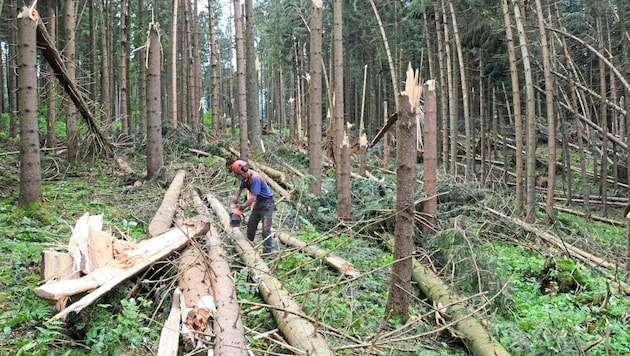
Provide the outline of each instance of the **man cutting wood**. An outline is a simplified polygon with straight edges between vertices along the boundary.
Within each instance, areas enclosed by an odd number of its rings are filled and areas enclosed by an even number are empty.
[[[242,218],[243,210],[250,206],[251,212],[247,225],[247,238],[253,242],[259,222],[262,220],[263,254],[271,253],[273,244],[271,236],[272,216],[275,206],[273,194],[266,181],[260,174],[249,168],[247,162],[241,160],[237,160],[232,163],[231,168],[232,172],[240,179],[240,184],[230,205],[236,215]],[[250,193],[244,203],[239,206],[238,201],[242,192],[246,188]]]

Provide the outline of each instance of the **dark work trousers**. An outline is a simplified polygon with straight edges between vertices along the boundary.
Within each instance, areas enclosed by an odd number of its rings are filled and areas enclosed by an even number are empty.
[[[267,198],[258,197],[251,212],[247,225],[247,238],[253,242],[254,240],[258,224],[262,219],[262,233],[264,249],[262,250],[266,253],[271,252],[272,248],[272,239],[267,237],[271,236],[272,220],[272,215],[275,208],[275,203],[273,197]]]

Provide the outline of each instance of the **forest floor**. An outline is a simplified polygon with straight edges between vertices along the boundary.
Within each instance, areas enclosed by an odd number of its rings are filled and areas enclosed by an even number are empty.
[[[16,207],[19,184],[19,161],[17,143],[7,139],[0,142],[0,247],[4,255],[0,262],[0,354],[73,355],[104,354],[148,355],[156,353],[161,327],[168,315],[172,293],[177,281],[177,253],[117,287],[66,323],[49,320],[55,314],[52,303],[36,297],[32,290],[39,284],[40,252],[47,248],[65,249],[75,222],[85,213],[104,214],[104,227],[120,238],[136,240],[148,238],[148,226],[177,170],[186,170],[186,180],[177,212],[179,219],[196,215],[189,197],[193,190],[218,197],[226,207],[238,181],[229,173],[224,161],[229,139],[188,133],[183,130],[165,135],[165,167],[160,177],[147,181],[144,176],[145,161],[143,150],[122,146],[120,152],[137,174],[124,174],[112,163],[92,157],[70,166],[61,155],[48,151],[42,159],[44,216],[35,218]],[[608,215],[619,223],[590,221],[560,210],[552,224],[547,221],[541,208],[535,228],[622,268],[613,270],[588,265],[583,260],[541,238],[539,234],[495,213],[511,216],[514,204],[513,189],[504,181],[464,182],[442,173],[438,178],[438,231],[432,236],[417,235],[414,257],[441,279],[508,352],[515,355],[622,355],[630,352],[630,302],[622,287],[626,237],[623,206],[610,205]],[[466,355],[470,352],[446,314],[439,314],[417,285],[412,283],[410,317],[405,323],[389,318],[386,303],[393,257],[384,241],[394,234],[396,189],[395,161],[384,167],[377,148],[369,151],[368,169],[376,179],[352,179],[352,221],[341,225],[336,218],[336,196],[332,170],[325,170],[321,198],[307,193],[309,178],[295,175],[287,166],[307,174],[308,157],[276,135],[264,136],[267,151],[251,158],[286,174],[286,189],[292,191],[291,197],[277,204],[273,227],[348,260],[361,274],[359,278],[346,279],[320,261],[276,242],[279,252],[264,260],[309,317],[318,322],[318,328],[336,355]],[[255,355],[293,354],[226,233],[221,232],[228,254],[249,346]],[[557,203],[561,206],[579,211],[582,204]],[[415,192],[417,202],[424,196],[420,183]],[[210,156],[197,155],[191,149],[207,152]],[[419,165],[418,180],[422,182],[422,169]],[[598,215],[598,205],[593,205],[593,214]],[[537,199],[544,202],[542,190]]]

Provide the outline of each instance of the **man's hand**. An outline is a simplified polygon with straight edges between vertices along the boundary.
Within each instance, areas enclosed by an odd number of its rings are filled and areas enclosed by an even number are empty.
[[[234,214],[238,216],[242,216],[243,214],[243,210],[242,212],[241,207],[237,207],[239,208],[234,209]]]
[[[237,199],[233,199],[230,204],[230,207],[234,209],[237,208]]]

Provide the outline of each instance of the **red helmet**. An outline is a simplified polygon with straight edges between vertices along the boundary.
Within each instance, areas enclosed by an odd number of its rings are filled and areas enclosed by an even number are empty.
[[[247,162],[246,162],[242,160],[237,160],[233,162],[231,166],[231,169],[233,173],[237,174],[240,172],[246,172],[248,169]]]

